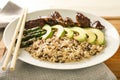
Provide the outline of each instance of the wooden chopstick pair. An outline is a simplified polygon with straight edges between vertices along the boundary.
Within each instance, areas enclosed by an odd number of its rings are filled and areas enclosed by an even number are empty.
[[[25,24],[25,22],[27,14],[27,9],[24,9],[22,14],[19,19],[14,33],[9,47],[8,50],[8,51],[5,58],[2,66],[2,70],[6,70],[6,68],[10,59],[10,58],[12,54],[12,51],[13,53],[13,55],[10,67],[10,70],[14,70],[15,68],[15,66],[18,54],[18,51],[20,47],[22,37]],[[18,36],[17,42],[15,47],[14,52],[13,51],[13,47],[14,47],[17,36]],[[19,34],[18,35],[18,33],[19,33]]]

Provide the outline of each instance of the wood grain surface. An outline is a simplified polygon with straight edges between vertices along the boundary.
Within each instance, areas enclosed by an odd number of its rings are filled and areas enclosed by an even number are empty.
[[[113,57],[112,57],[106,61],[105,62],[105,63],[112,71],[116,76],[118,80],[120,80],[120,47],[118,50]],[[106,17],[104,18],[106,19],[115,26],[115,27],[118,31],[120,35],[120,19],[118,18],[110,19],[112,18]],[[5,47],[4,49],[4,45],[3,42],[0,42],[1,45],[2,43],[2,46],[0,46],[0,50],[1,48],[4,52]],[[0,53],[0,59],[2,56],[1,51]]]
[[[0,60],[1,60],[4,53],[6,49],[4,44],[2,39],[0,42]]]
[[[116,76],[118,80],[120,80],[120,46],[117,52],[116,52],[114,56],[107,60],[105,63],[112,71]],[[107,20],[114,25],[118,31],[120,35],[120,19],[115,19],[117,20]]]

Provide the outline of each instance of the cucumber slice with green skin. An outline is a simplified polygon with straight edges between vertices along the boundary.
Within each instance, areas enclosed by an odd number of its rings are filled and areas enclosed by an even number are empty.
[[[86,40],[87,38],[85,30],[79,27],[74,27],[70,29],[73,30],[73,31],[78,33],[79,35],[73,37],[74,39],[80,41],[81,42]]]
[[[90,31],[90,29],[85,29],[85,31],[87,35],[88,36],[87,41],[92,44],[95,43],[97,37],[96,36],[93,32]]]
[[[65,32],[64,28],[62,28],[64,27],[60,25],[56,25],[51,27],[54,29],[57,29],[56,37],[59,38],[63,36],[64,36]]]
[[[50,25],[44,25],[42,29],[46,30],[46,32],[42,37],[42,39],[46,39],[52,37],[53,33],[52,28],[51,29]]]
[[[68,38],[73,38],[74,32],[70,29],[72,28],[65,28],[63,29],[67,32],[66,35]]]
[[[96,34],[97,38],[96,40],[96,44],[97,44],[101,45],[105,43],[105,37],[103,32],[97,29],[90,28],[89,30],[95,34]]]

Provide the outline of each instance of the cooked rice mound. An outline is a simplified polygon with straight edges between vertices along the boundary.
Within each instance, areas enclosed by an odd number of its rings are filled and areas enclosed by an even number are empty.
[[[85,58],[88,58],[95,55],[99,53],[103,50],[104,46],[104,45],[91,44],[86,41],[82,42],[80,42],[76,40],[67,38],[68,37],[63,37],[59,38],[59,39],[54,36],[51,38],[47,38],[49,39],[43,40],[43,39],[35,41],[32,45],[26,48],[26,52],[27,50],[33,57],[43,61],[45,61],[59,63],[75,62],[77,62]]]

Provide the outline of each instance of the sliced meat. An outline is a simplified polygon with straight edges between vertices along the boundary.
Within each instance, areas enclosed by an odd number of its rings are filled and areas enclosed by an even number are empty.
[[[57,19],[63,21],[64,21],[62,17],[59,12],[56,11],[52,13],[51,16],[52,18]]]
[[[73,27],[71,26],[76,26],[84,28],[88,27],[92,27],[90,26],[91,22],[90,19],[85,16],[81,13],[78,12],[76,15],[76,22],[73,21],[70,17],[66,17],[65,21],[60,14],[60,13],[56,11],[54,12],[49,16],[41,16],[37,19],[33,20],[30,20],[25,23],[25,29],[28,29],[39,26],[42,27],[46,24],[50,25],[51,26],[58,24],[59,24],[65,27],[69,26]],[[105,28],[99,21],[97,21],[93,23],[92,26],[93,27],[101,30]]]
[[[50,16],[51,17],[47,16],[41,16],[40,18],[44,19],[46,25],[47,24],[48,24],[52,26],[58,24],[58,22]]]
[[[105,28],[99,21],[95,21],[92,25],[92,27],[96,28],[100,30],[103,30]]]
[[[75,24],[71,18],[70,17],[66,17],[66,19],[64,21],[65,26],[70,26],[71,27],[75,25]]]
[[[41,19],[30,20],[25,23],[25,29],[28,29],[39,26],[42,27],[46,24],[45,23],[44,19],[40,18]]]
[[[51,25],[52,26],[58,24],[58,23],[55,19],[51,18],[46,18],[45,20],[47,24]]]
[[[81,24],[77,22],[74,22],[75,27],[76,26],[81,27]]]
[[[51,17],[57,21],[59,25],[60,24],[62,25],[65,26],[64,21],[62,17],[59,12],[56,11],[52,13],[51,16]]]
[[[59,23],[54,19],[51,17],[45,16],[47,17],[43,16],[42,17],[38,18],[40,19],[30,20],[25,23],[25,29],[28,29],[39,26],[42,27],[46,24],[48,24],[52,26],[53,25],[55,25]]]
[[[81,13],[77,13],[76,18],[77,22],[82,26],[80,27],[87,28],[85,27],[90,27],[90,23],[91,23],[89,18],[88,18]]]

